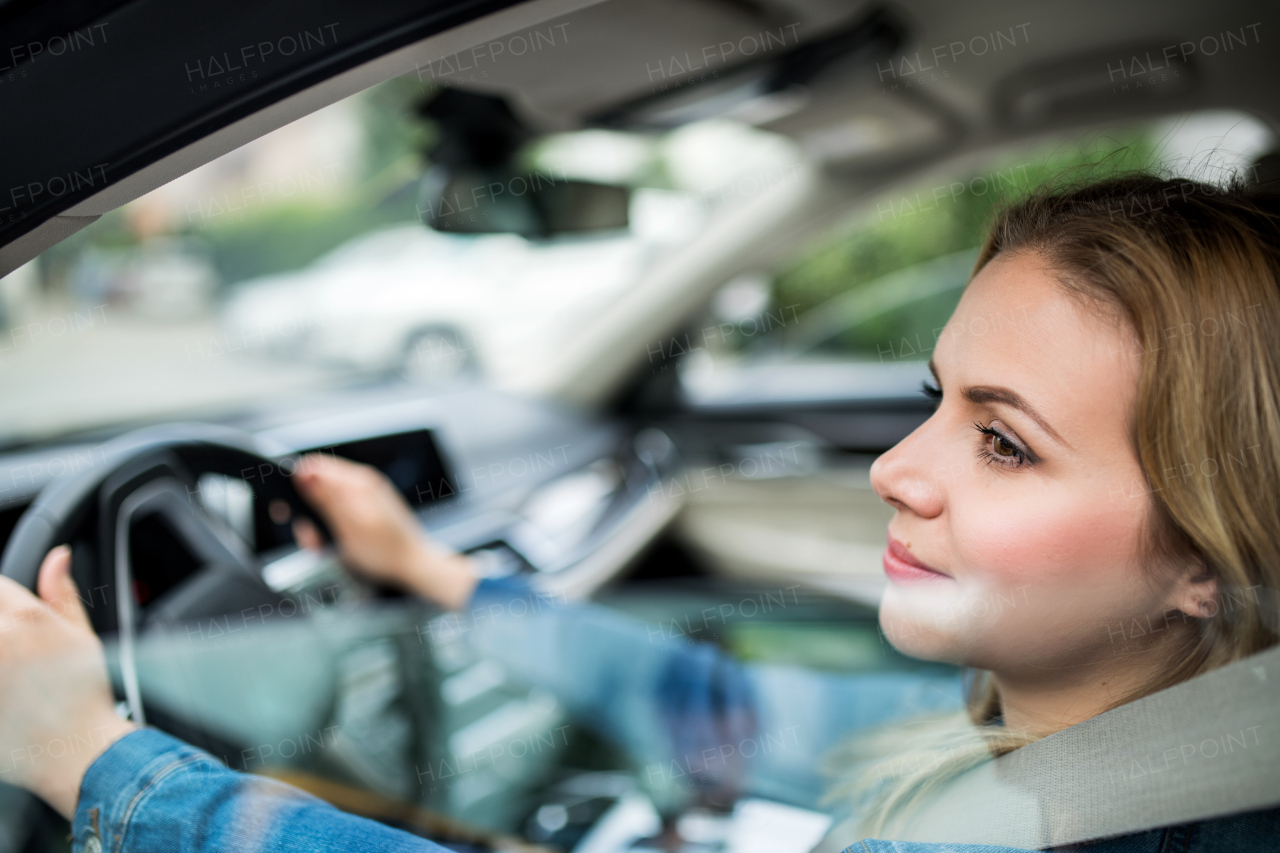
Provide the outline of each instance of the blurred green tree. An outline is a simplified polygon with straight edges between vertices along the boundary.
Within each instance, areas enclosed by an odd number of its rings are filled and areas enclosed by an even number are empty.
[[[980,245],[993,214],[1001,206],[1049,182],[1086,181],[1142,169],[1160,170],[1157,140],[1143,128],[1120,134],[1097,134],[996,159],[987,168],[944,182],[933,182],[891,191],[868,203],[861,214],[832,233],[819,236],[778,273],[773,283],[772,304],[818,314],[835,299],[877,282],[889,274]],[[957,291],[861,320],[825,348],[874,359],[885,343],[942,325],[961,294]],[[796,330],[779,330],[785,340]]]

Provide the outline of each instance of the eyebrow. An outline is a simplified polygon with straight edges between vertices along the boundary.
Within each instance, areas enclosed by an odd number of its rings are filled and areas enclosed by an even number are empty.
[[[962,389],[962,396],[970,402],[977,405],[990,404],[1001,404],[1014,408],[1028,416],[1043,430],[1060,443],[1069,448],[1072,446],[1021,396],[1012,390],[1001,386],[971,386]],[[931,359],[928,366],[936,381],[941,385],[936,368]]]

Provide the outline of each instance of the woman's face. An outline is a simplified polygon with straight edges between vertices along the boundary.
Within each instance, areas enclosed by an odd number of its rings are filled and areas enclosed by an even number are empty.
[[[1171,636],[1178,621],[1171,584],[1153,582],[1137,561],[1151,500],[1128,434],[1140,363],[1135,339],[1125,326],[1066,294],[1038,254],[1025,252],[997,256],[973,279],[935,347],[932,364],[941,398],[935,415],[873,465],[870,479],[879,496],[895,508],[884,565],[890,581],[881,606],[881,624],[890,641],[906,654],[993,670],[1000,676],[1036,682],[1087,673],[1129,651],[1139,628],[1147,638],[1164,629]]]

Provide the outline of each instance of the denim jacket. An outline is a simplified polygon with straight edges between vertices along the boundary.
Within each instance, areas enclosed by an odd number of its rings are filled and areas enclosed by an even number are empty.
[[[590,604],[557,605],[530,593],[523,584],[491,580],[480,583],[469,609],[449,623],[528,682],[550,689],[574,715],[623,743],[642,764],[649,783],[674,782],[813,806],[825,783],[817,770],[822,755],[855,728],[962,706],[959,677],[896,673],[841,675],[738,663],[708,645],[670,637],[613,611]],[[259,853],[398,851],[445,853],[446,849],[416,836],[342,812],[305,793],[271,779],[231,771],[210,756],[152,728],[126,735],[103,753],[86,772],[72,826],[73,849],[93,853],[208,853],[231,850]],[[1096,853],[1280,849],[1280,809],[1082,844],[1068,849]],[[1014,848],[848,839],[850,853],[1000,853]]]

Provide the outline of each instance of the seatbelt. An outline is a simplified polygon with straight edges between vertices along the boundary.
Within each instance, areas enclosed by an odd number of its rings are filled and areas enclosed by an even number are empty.
[[[1220,817],[1280,805],[1280,647],[1274,647],[1117,708],[966,771],[911,813],[903,830],[887,837],[893,840],[981,844],[1038,849]],[[835,853],[861,840],[852,819],[836,825],[812,853]]]

